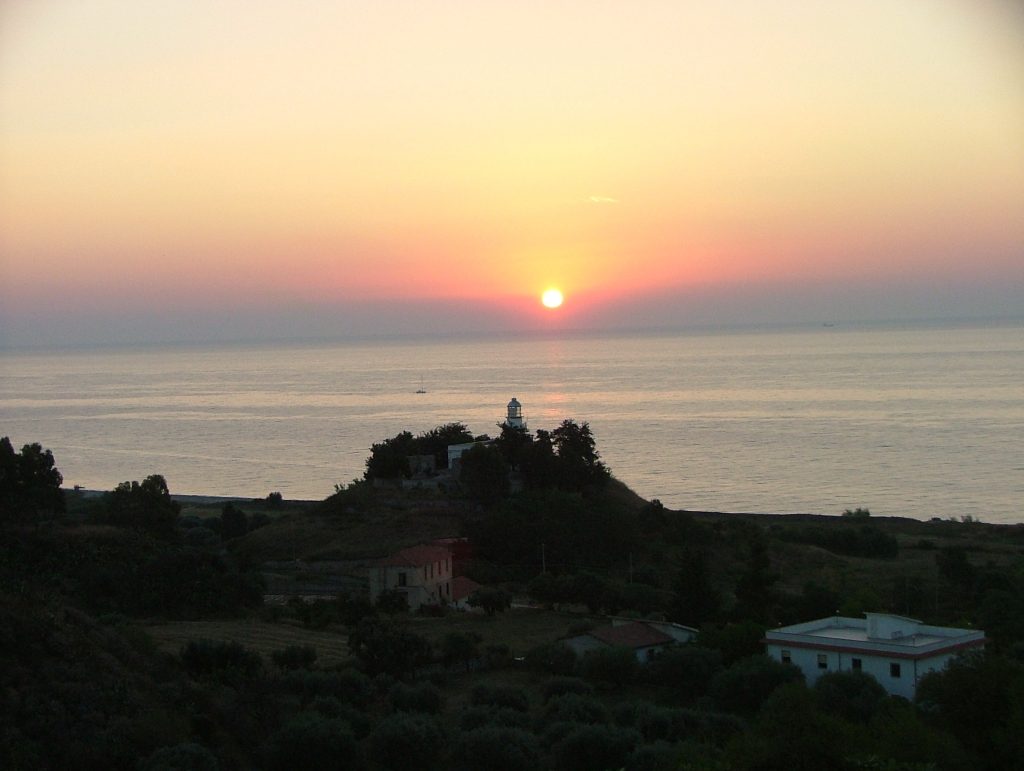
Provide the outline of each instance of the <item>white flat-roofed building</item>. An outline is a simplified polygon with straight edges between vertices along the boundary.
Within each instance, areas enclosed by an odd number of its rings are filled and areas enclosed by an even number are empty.
[[[864,619],[836,616],[779,628],[766,633],[764,641],[767,655],[773,659],[800,667],[809,684],[828,672],[849,671],[862,671],[873,676],[888,693],[912,699],[919,681],[926,673],[944,668],[953,657],[962,651],[984,648],[985,636],[983,631],[927,625],[918,620],[885,613],[867,613]]]

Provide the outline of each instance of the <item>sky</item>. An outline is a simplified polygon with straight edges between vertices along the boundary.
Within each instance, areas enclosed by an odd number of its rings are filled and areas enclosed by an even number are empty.
[[[750,0],[715,1],[487,0],[296,0],[259,3],[237,0],[0,0],[0,345],[308,337],[488,330],[659,327],[912,318],[1024,316],[1024,4],[1017,0]],[[538,298],[550,286],[566,294],[561,309],[544,309]]]

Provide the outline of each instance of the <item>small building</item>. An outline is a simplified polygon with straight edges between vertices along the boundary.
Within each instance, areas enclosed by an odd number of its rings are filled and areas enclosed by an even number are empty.
[[[507,414],[502,424],[512,428],[523,429],[527,429],[526,419],[522,412],[522,404],[513,396],[507,406]]]
[[[410,610],[415,610],[424,605],[448,605],[451,601],[452,561],[450,549],[437,545],[418,545],[400,551],[379,561],[369,569],[370,601],[375,603],[384,591],[397,591],[405,596]]]
[[[493,444],[493,440],[482,440],[452,445],[448,445],[447,450],[449,471],[452,477],[458,480],[461,470],[461,459],[462,455],[474,447],[479,445],[486,446]]]
[[[605,648],[624,647],[631,649],[639,662],[644,663],[652,659],[659,652],[680,642],[676,638],[646,622],[640,621],[628,621],[624,623],[612,624],[595,628],[583,634],[567,638],[563,642],[578,655],[582,655],[589,651]]]
[[[912,699],[919,681],[926,673],[944,668],[953,657],[962,651],[984,648],[985,636],[983,631],[925,625],[919,620],[884,613],[867,613],[864,619],[836,616],[779,628],[767,632],[763,641],[768,656],[784,663],[790,663],[801,669],[810,684],[823,674],[842,671],[861,671],[873,676],[889,694]]]

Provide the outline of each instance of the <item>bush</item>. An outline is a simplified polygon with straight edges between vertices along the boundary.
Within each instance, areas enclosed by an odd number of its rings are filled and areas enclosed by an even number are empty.
[[[870,675],[862,672],[851,671],[847,672],[831,672],[821,676],[815,683],[813,688],[820,706],[826,712],[852,722],[861,723],[868,723],[887,697],[886,690]]]
[[[173,746],[160,748],[151,754],[140,766],[141,771],[218,771],[220,765],[215,755],[207,748],[195,743],[184,743]]]
[[[311,669],[317,658],[317,650],[311,646],[292,645],[272,652],[271,657],[274,664],[284,670]]]
[[[298,768],[319,769],[359,769],[363,767],[358,744],[349,726],[341,720],[326,718],[314,713],[305,712],[297,715],[269,738],[264,750],[267,768],[273,771],[291,771]]]
[[[593,689],[591,685],[582,679],[575,677],[555,677],[547,681],[543,687],[543,697],[545,702],[549,701],[551,698],[567,694],[574,694],[582,696],[589,696],[593,694]]]
[[[677,741],[684,738],[683,723],[681,716],[681,710],[667,709],[652,704],[648,702],[634,702],[622,705],[615,710],[615,723],[621,727],[628,727],[636,729],[647,742],[662,740],[667,741]]]
[[[794,666],[777,662],[763,655],[759,655],[740,660],[727,669],[719,673],[713,678],[710,689],[710,694],[715,704],[725,711],[746,715],[754,715],[769,696],[778,688],[786,683],[803,680],[803,673]]]
[[[602,771],[623,768],[634,749],[641,741],[640,735],[632,729],[611,726],[587,725],[576,728],[554,747],[555,767],[563,771]]]
[[[581,673],[588,679],[603,681],[621,687],[632,681],[636,675],[638,663],[633,650],[623,646],[616,646],[586,651],[580,663]]]
[[[644,669],[645,679],[651,683],[669,688],[684,701],[690,701],[704,695],[707,691],[713,678],[722,668],[722,656],[719,651],[691,644],[670,648],[658,654]]]
[[[443,708],[443,696],[437,687],[428,683],[422,683],[411,685],[397,683],[388,691],[388,700],[393,710],[397,712],[415,712],[427,714],[439,714]]]
[[[182,649],[180,654],[183,666],[192,676],[238,675],[252,678],[262,667],[262,660],[258,653],[249,649],[234,641],[222,642],[206,639],[189,641]]]
[[[459,717],[460,730],[469,731],[484,727],[492,727],[515,728],[528,730],[530,726],[530,718],[528,714],[518,710],[505,707],[481,706],[470,706],[463,710]]]
[[[556,675],[573,675],[577,665],[577,657],[573,650],[561,643],[555,642],[538,646],[527,653],[525,657],[525,663],[532,669]]]
[[[420,769],[431,769],[438,766],[445,744],[445,736],[440,723],[435,718],[420,714],[398,713],[382,719],[374,729],[370,737],[374,760],[385,768],[403,770],[414,766]]]
[[[525,712],[529,711],[529,702],[526,692],[518,688],[503,686],[490,686],[483,684],[479,684],[472,689],[471,700],[472,705],[499,707]]]
[[[607,711],[603,704],[595,699],[574,694],[568,694],[551,698],[546,705],[544,711],[544,723],[566,722],[586,724],[606,724],[609,720]]]
[[[335,672],[309,671],[300,670],[287,671],[276,682],[281,691],[298,696],[304,704],[318,697],[333,697],[344,703],[359,707],[365,707],[374,696],[374,687],[372,682],[365,674],[353,669],[345,669]]]
[[[459,738],[454,751],[454,766],[456,771],[533,771],[541,766],[540,753],[537,738],[532,734],[516,728],[484,727],[463,733]]]
[[[660,741],[638,747],[629,757],[625,767],[626,771],[676,771],[687,766],[683,766],[683,760],[687,756],[685,752],[679,745]]]

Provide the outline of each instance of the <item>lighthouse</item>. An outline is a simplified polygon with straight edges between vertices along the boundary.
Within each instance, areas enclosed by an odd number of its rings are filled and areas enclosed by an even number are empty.
[[[522,413],[522,405],[514,396],[507,405],[507,414],[503,424],[511,428],[522,429],[526,430],[526,421]]]

